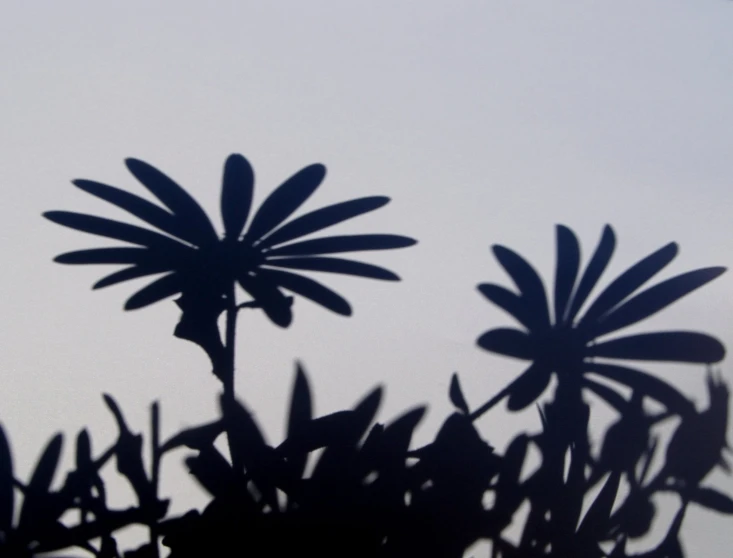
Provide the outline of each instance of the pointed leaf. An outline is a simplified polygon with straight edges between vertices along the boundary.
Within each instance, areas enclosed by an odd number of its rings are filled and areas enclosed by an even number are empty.
[[[183,222],[167,211],[135,195],[117,188],[89,180],[78,179],[71,182],[77,187],[126,211],[156,228],[175,237],[196,244],[196,236],[187,228]]]
[[[535,362],[520,376],[514,384],[508,399],[507,406],[510,411],[516,412],[522,410],[534,402],[545,390],[549,384],[551,377],[551,371],[537,362]]]
[[[478,290],[490,301],[508,313],[529,330],[531,331],[542,327],[541,322],[527,305],[525,300],[521,297],[513,292],[499,285],[488,283],[483,283],[478,286]]]
[[[267,445],[260,428],[252,415],[241,402],[229,400],[226,396],[221,396],[220,402],[224,424],[228,435],[233,463],[243,463],[245,467],[249,469],[258,465],[263,455]]]
[[[668,410],[682,416],[687,416],[696,412],[693,403],[676,389],[665,382],[647,373],[634,369],[616,365],[593,362],[585,362],[584,371],[595,373],[628,386],[645,394],[655,399],[666,406]]]
[[[483,349],[503,355],[530,361],[534,355],[534,346],[529,335],[523,331],[511,328],[498,328],[489,331],[480,336],[476,343]]]
[[[252,276],[244,274],[238,277],[238,281],[244,290],[250,294],[272,322],[281,327],[288,327],[292,321],[292,300],[287,297],[281,292],[277,286],[270,281],[260,276]]]
[[[268,269],[261,269],[258,275],[273,284],[305,297],[322,306],[336,313],[347,316],[351,315],[352,311],[348,302],[342,297],[333,291],[311,279],[298,275],[287,272]]]
[[[607,358],[698,363],[708,364],[721,361],[725,355],[725,348],[717,339],[702,333],[682,331],[668,331],[634,335],[610,340],[603,343],[592,345],[587,348],[587,355]]]
[[[76,468],[79,470],[84,470],[92,464],[92,457],[91,442],[89,434],[86,429],[82,429],[79,433],[76,440]]]
[[[550,320],[547,299],[543,282],[532,266],[518,254],[508,248],[495,244],[492,248],[496,258],[509,275],[519,290],[527,306],[536,317],[540,328],[549,328]]]
[[[682,274],[662,282],[638,294],[599,319],[596,325],[589,327],[589,333],[595,337],[609,333],[643,320],[668,306],[689,293],[721,275],[726,269],[722,267],[712,267],[697,270]]]
[[[312,401],[310,389],[307,378],[299,362],[298,363],[289,412],[287,433],[288,439],[302,433],[312,420]],[[294,469],[299,478],[303,473],[307,462],[307,454],[304,453],[291,459]]]
[[[164,276],[156,280],[137,292],[129,298],[125,304],[125,310],[132,310],[142,308],[149,305],[180,292],[182,287],[182,281],[179,274],[174,272]]]
[[[220,420],[199,426],[186,429],[174,435],[161,446],[160,451],[164,453],[183,446],[196,450],[201,451],[205,448],[212,446],[217,437],[224,431],[224,423]]]
[[[603,315],[616,306],[669,264],[678,253],[678,247],[676,243],[672,242],[639,261],[614,280],[596,299],[579,322],[590,327]]]
[[[97,281],[92,288],[96,290],[122,282],[138,278],[165,272],[173,270],[170,264],[160,262],[156,264],[137,265],[125,268],[110,274]]]
[[[60,458],[63,441],[63,437],[60,433],[55,435],[47,445],[38,461],[27,487],[18,525],[19,530],[29,530],[34,523],[42,523],[46,516],[50,511],[49,492]]]
[[[316,255],[356,251],[367,251],[403,248],[416,244],[415,240],[404,236],[385,234],[365,234],[357,235],[333,236],[302,241],[266,250],[266,256],[287,256]]]
[[[160,171],[147,163],[133,158],[128,158],[125,162],[128,169],[142,184],[173,212],[179,222],[187,224],[188,234],[194,238],[197,245],[207,244],[218,239],[217,235],[209,219],[201,207],[187,192],[171,179]]]
[[[580,246],[574,233],[567,227],[558,224],[556,229],[557,241],[557,262],[556,266],[554,300],[555,314],[555,324],[565,323],[565,317],[569,309],[570,298],[577,278],[580,260]]]
[[[250,212],[254,186],[254,174],[252,168],[246,158],[238,154],[231,154],[225,164],[221,196],[221,213],[225,229],[226,238],[237,239],[241,235]]]
[[[406,412],[385,427],[380,439],[380,452],[382,455],[382,459],[392,462],[403,462],[411,441],[414,430],[421,420],[427,408],[420,406]]]
[[[612,228],[606,224],[603,231],[602,236],[596,249],[591,259],[584,272],[576,290],[572,298],[572,302],[567,317],[567,322],[572,323],[583,305],[609,263],[615,248],[615,235]]]
[[[153,231],[125,223],[85,214],[65,211],[51,211],[43,213],[44,217],[58,224],[84,232],[144,246],[164,252],[169,251],[176,254],[186,253],[187,246],[167,236],[162,235]]]
[[[322,208],[306,214],[287,223],[265,238],[261,244],[265,247],[271,247],[324,229],[368,212],[378,209],[390,201],[386,196],[374,196],[351,200]]]
[[[287,219],[310,197],[324,179],[326,172],[325,166],[319,164],[313,164],[299,171],[288,179],[269,195],[256,213],[246,234],[249,239],[253,242],[260,239]]]
[[[454,373],[452,376],[449,391],[449,397],[454,406],[466,415],[470,414],[469,408],[462,391],[457,373]]]
[[[303,258],[285,258],[271,259],[267,260],[266,265],[275,267],[308,270],[344,274],[376,279],[397,281],[400,279],[397,275],[390,271],[381,267],[370,264],[344,259],[324,257],[305,257]]]
[[[362,437],[374,419],[381,403],[383,393],[383,389],[381,386],[374,389],[361,400],[353,409],[357,421],[359,434],[358,439]]]
[[[733,499],[726,495],[712,488],[698,487],[690,493],[689,500],[700,505],[724,514],[730,515],[733,514]]]
[[[609,476],[603,487],[594,501],[588,510],[579,527],[577,533],[580,538],[585,539],[596,540],[606,533],[609,521],[618,490],[620,479],[620,472],[614,471]]]
[[[7,438],[4,429],[0,425],[0,531],[7,533],[11,530],[14,511],[13,467],[12,462],[12,456]]]

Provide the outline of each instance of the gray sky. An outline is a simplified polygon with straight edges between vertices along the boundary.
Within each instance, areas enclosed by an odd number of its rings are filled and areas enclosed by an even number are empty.
[[[281,438],[295,359],[303,360],[312,380],[319,414],[350,406],[378,381],[389,384],[382,420],[422,401],[432,404],[417,441],[426,442],[450,410],[446,393],[451,373],[459,370],[470,404],[479,405],[524,369],[522,363],[484,353],[474,345],[481,332],[512,321],[483,300],[474,287],[481,281],[509,283],[488,249],[497,242],[523,253],[548,280],[554,265],[554,224],[565,223],[578,233],[587,258],[606,223],[613,224],[620,242],[604,281],[670,240],[679,241],[682,251],[664,276],[708,265],[732,265],[733,159],[733,5],[721,0],[665,0],[598,2],[403,1],[215,2],[27,2],[5,0],[0,9],[0,107],[1,250],[6,263],[0,282],[4,295],[0,308],[0,419],[9,432],[20,471],[26,473],[53,430],[72,434],[90,422],[96,449],[113,440],[115,430],[99,394],[113,393],[135,429],[147,428],[147,404],[161,400],[165,433],[213,417],[219,387],[198,347],[171,337],[179,313],[172,301],[127,314],[121,304],[144,282],[90,292],[104,268],[62,267],[50,261],[57,253],[101,244],[93,237],[55,226],[39,217],[45,209],[68,209],[124,219],[123,214],[71,186],[70,179],[88,178],[144,193],[122,164],[129,155],[148,161],[181,182],[217,221],[222,164],[230,152],[243,153],[255,167],[257,201],[305,164],[324,162],[330,173],[305,210],[364,195],[384,194],[394,198],[388,207],[338,228],[339,232],[387,232],[411,235],[421,242],[414,248],[363,257],[395,270],[404,280],[396,284],[324,275],[322,279],[352,302],[354,317],[346,319],[298,299],[292,328],[277,330],[259,313],[241,314],[236,386],[275,443]],[[733,346],[733,276],[729,273],[636,329],[700,329]],[[696,509],[688,514],[685,542],[689,555],[723,556],[733,542],[730,521]],[[536,412],[511,417],[496,410],[481,422],[488,439],[500,447],[519,428],[536,426]],[[177,512],[199,499],[176,455],[168,460],[163,489],[180,496]],[[657,368],[705,404],[701,367]],[[717,474],[709,482],[733,494],[731,478]]]

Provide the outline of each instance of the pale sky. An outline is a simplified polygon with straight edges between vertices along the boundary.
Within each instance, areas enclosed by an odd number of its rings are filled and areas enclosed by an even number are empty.
[[[400,274],[401,284],[323,274],[320,279],[351,301],[355,315],[346,319],[298,298],[292,327],[280,331],[258,312],[240,315],[237,388],[275,444],[281,439],[296,358],[309,370],[318,414],[350,406],[377,382],[388,385],[381,421],[422,402],[431,404],[416,441],[426,443],[450,411],[446,388],[452,373],[459,370],[470,405],[478,406],[523,370],[523,363],[485,353],[474,344],[481,332],[513,321],[477,294],[478,282],[511,283],[490,254],[489,245],[502,243],[525,255],[549,282],[554,272],[554,224],[564,223],[577,232],[587,259],[607,222],[614,226],[619,245],[603,282],[672,239],[682,248],[664,277],[707,265],[733,265],[733,32],[733,4],[722,0],[512,1],[220,1],[32,2],[5,0],[0,8],[0,183],[3,189],[0,246],[6,265],[0,281],[4,295],[0,308],[0,420],[9,433],[19,473],[24,477],[53,431],[67,433],[65,460],[70,463],[75,432],[89,423],[95,449],[114,441],[115,428],[100,394],[113,393],[135,430],[147,429],[149,402],[161,401],[164,435],[214,416],[219,388],[202,351],[171,336],[179,311],[170,300],[130,314],[121,310],[124,302],[145,280],[94,292],[89,288],[109,268],[61,266],[50,261],[58,253],[101,245],[94,237],[59,227],[39,217],[44,210],[65,209],[129,220],[123,213],[71,186],[70,179],[89,178],[145,195],[123,164],[125,157],[139,157],[166,172],[194,195],[219,227],[218,200],[223,162],[230,153],[242,153],[254,165],[257,201],[308,163],[324,162],[329,175],[303,210],[366,195],[390,195],[388,207],[333,229],[333,233],[397,233],[419,239],[417,247],[363,256]],[[730,272],[635,329],[687,329],[707,331],[733,347],[733,276]],[[726,556],[733,541],[730,519],[692,508],[687,515],[684,543],[689,556]],[[179,512],[202,502],[176,453],[167,460],[163,488]],[[536,410],[510,417],[498,409],[480,422],[487,439],[499,448],[520,429],[537,426]],[[705,405],[704,369],[692,366],[654,367]],[[733,495],[732,478],[716,473],[708,482]]]

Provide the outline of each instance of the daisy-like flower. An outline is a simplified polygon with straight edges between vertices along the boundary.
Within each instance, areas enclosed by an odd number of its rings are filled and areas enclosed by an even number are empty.
[[[671,262],[678,252],[677,244],[670,243],[635,264],[608,285],[581,315],[587,299],[609,263],[615,247],[615,234],[609,225],[605,227],[600,241],[585,270],[580,274],[580,247],[575,234],[566,226],[557,226],[557,258],[553,298],[554,311],[551,315],[544,285],[538,274],[526,260],[508,248],[497,245],[493,246],[494,255],[516,285],[518,293],[489,282],[477,287],[484,296],[515,318],[524,328],[497,328],[484,333],[478,340],[478,345],[486,350],[532,362],[529,368],[490,403],[508,395],[508,409],[520,410],[534,402],[548,386],[553,372],[561,383],[575,383],[590,389],[613,405],[623,402],[615,391],[587,376],[591,373],[630,387],[661,402],[672,412],[683,414],[695,412],[692,403],[668,384],[644,372],[601,359],[711,363],[721,361],[726,351],[717,339],[702,333],[686,331],[666,331],[631,335],[606,340],[605,336],[645,319],[722,274],[726,268],[712,267],[690,271],[663,281],[640,292],[641,287]],[[487,403],[478,414],[488,409]]]
[[[128,212],[157,230],[90,215],[64,211],[51,211],[43,214],[49,220],[67,227],[125,242],[134,246],[96,248],[65,253],[56,257],[55,261],[67,264],[122,264],[128,266],[101,279],[94,285],[95,289],[146,276],[164,274],[131,296],[124,305],[126,310],[142,308],[173,295],[182,294],[176,301],[184,312],[175,335],[211,346],[221,345],[215,319],[233,303],[236,282],[253,298],[241,306],[260,307],[274,324],[286,328],[292,321],[291,297],[286,297],[283,290],[305,297],[338,314],[351,315],[351,307],[343,297],[313,279],[287,270],[296,270],[337,273],[386,280],[400,280],[392,271],[370,264],[326,255],[349,252],[401,248],[416,244],[413,239],[398,235],[376,234],[319,237],[301,240],[306,236],[384,206],[390,199],[382,196],[365,197],[331,205],[288,220],[324,180],[326,168],[317,163],[300,170],[269,195],[250,219],[254,182],[253,169],[243,156],[233,153],[225,163],[221,196],[221,213],[225,234],[221,239],[211,221],[197,202],[182,188],[162,172],[140,160],[126,159],[126,168],[162,203],[164,207],[117,188],[89,180],[73,180],[77,187]]]

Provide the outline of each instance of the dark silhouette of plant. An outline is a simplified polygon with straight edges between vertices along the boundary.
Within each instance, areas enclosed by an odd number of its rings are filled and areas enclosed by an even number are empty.
[[[166,208],[114,187],[87,180],[73,180],[77,187],[128,212],[161,232],[100,217],[65,211],[46,211],[45,217],[61,225],[139,246],[90,249],[61,254],[54,261],[69,264],[122,264],[130,266],[104,277],[94,285],[95,289],[154,274],[166,273],[131,296],[124,305],[126,310],[139,309],[180,292],[177,302],[183,313],[174,335],[200,344],[212,362],[214,372],[223,382],[226,394],[233,395],[234,346],[236,315],[239,308],[261,308],[273,323],[285,328],[292,322],[291,299],[285,296],[281,288],[303,296],[338,314],[351,315],[351,306],[342,296],[310,278],[284,270],[289,269],[338,273],[384,280],[400,280],[393,272],[371,264],[323,255],[359,251],[401,248],[415,244],[413,239],[398,235],[372,234],[298,239],[384,206],[390,199],[382,196],[365,197],[324,207],[288,221],[289,217],[312,195],[325,177],[325,166],[318,164],[310,165],[289,178],[266,199],[247,224],[252,203],[254,176],[251,166],[243,156],[234,153],[227,159],[224,169],[221,194],[221,212],[225,235],[221,239],[208,217],[196,201],[174,181],[147,163],[136,159],[126,159],[127,168]],[[225,345],[221,340],[216,320],[227,310]],[[254,299],[238,305],[235,292],[237,283]]]
[[[0,427],[0,556],[31,558],[57,551],[86,553],[98,558],[159,558],[162,543],[170,558],[213,556],[430,557],[459,558],[479,539],[491,542],[491,558],[681,558],[680,528],[691,504],[733,516],[733,499],[703,482],[717,465],[729,470],[722,451],[727,448],[729,390],[719,373],[708,372],[709,405],[703,410],[659,377],[595,358],[718,363],[726,353],[719,341],[705,334],[685,331],[645,333],[607,340],[603,337],[642,320],[720,275],[724,268],[707,268],[679,275],[636,293],[676,256],[677,246],[671,243],[628,269],[583,310],[616,245],[612,229],[606,226],[600,244],[581,275],[579,243],[570,229],[559,227],[552,317],[542,279],[525,260],[507,248],[495,245],[494,252],[515,283],[519,294],[494,284],[481,284],[478,289],[526,329],[493,329],[478,338],[481,348],[533,362],[527,370],[483,405],[472,410],[455,373],[447,393],[455,408],[428,445],[412,449],[412,437],[426,410],[417,406],[385,424],[374,422],[384,393],[378,386],[351,409],[314,417],[310,383],[299,364],[289,406],[285,440],[270,445],[247,406],[235,398],[233,381],[236,314],[240,308],[261,308],[276,325],[287,326],[292,318],[290,301],[280,289],[301,295],[343,315],[351,312],[347,301],[313,280],[275,268],[326,271],[395,280],[395,274],[370,264],[322,256],[340,252],[403,247],[415,242],[395,235],[361,235],[292,241],[384,205],[388,198],[373,197],[347,201],[287,220],[323,180],[324,168],[316,164],[297,173],[270,195],[247,225],[254,177],[245,158],[233,154],[226,162],[222,192],[223,239],[218,236],[202,209],[178,185],[145,163],[128,159],[128,168],[168,209],[112,187],[89,181],[74,181],[77,186],[126,210],[162,232],[77,213],[51,212],[44,215],[63,225],[138,245],[77,251],[56,257],[59,262],[130,264],[96,283],[95,288],[156,273],[168,273],[129,298],[126,309],[141,307],[178,293],[182,316],[174,334],[203,346],[224,386],[218,418],[160,440],[158,404],[151,405],[150,465],[143,458],[143,436],[132,432],[113,397],[103,397],[118,427],[118,439],[96,458],[86,429],[76,437],[76,465],[58,491],[51,488],[61,455],[62,435],[51,438],[27,484],[15,477],[8,440]],[[537,405],[542,425],[540,432],[519,432],[502,452],[496,451],[480,434],[473,423],[504,397],[513,412],[526,408],[545,392],[554,373],[558,386],[549,399]],[[189,448],[185,463],[193,479],[211,496],[205,508],[166,518],[168,503],[157,494],[161,461],[170,451]],[[630,555],[626,542],[650,533],[657,514],[654,499],[662,491],[677,494],[681,504],[663,539],[648,551]],[[126,509],[110,509],[100,471],[112,461],[134,491],[136,502]],[[588,390],[608,402],[618,415],[590,444]],[[136,550],[118,551],[116,532],[134,523],[147,526],[149,539]],[[665,450],[661,450],[659,427],[672,416],[679,421]],[[215,321],[226,310],[227,324],[224,344]],[[254,300],[239,303],[234,296],[237,282]],[[649,401],[663,404],[665,410],[650,412]],[[215,442],[223,435],[229,444],[226,452]]]

